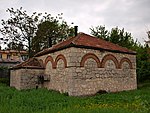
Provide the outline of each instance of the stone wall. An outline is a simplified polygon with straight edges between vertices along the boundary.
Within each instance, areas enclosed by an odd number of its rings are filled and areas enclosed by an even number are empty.
[[[74,84],[72,88],[72,92],[70,92],[70,95],[76,95],[74,96],[83,95],[91,95],[96,93],[100,91],[112,92],[116,92],[125,90],[129,90],[136,89],[136,83],[134,75],[135,71],[131,70],[128,70],[131,72],[127,73],[122,71],[123,70],[117,69],[119,70],[107,69],[97,68],[93,69],[83,68],[74,68],[73,79],[72,83]]]
[[[76,96],[87,95],[91,95],[101,90],[104,90],[108,92],[114,92],[126,90],[132,90],[137,88],[136,77],[136,56],[134,55],[119,53],[110,52],[97,50],[78,48],[71,47],[63,50],[52,53],[38,57],[39,60],[42,61],[45,66],[45,74],[49,76],[50,78],[50,82],[45,83],[45,87],[49,89],[57,90],[61,92],[68,92],[70,96],[71,95]]]
[[[21,70],[11,70],[10,73],[10,85],[11,87],[15,87],[16,89],[20,89],[21,79]]]
[[[71,55],[71,51],[70,49],[67,49],[60,51],[46,55],[44,55],[37,58],[42,62],[45,67],[45,72],[44,72],[48,77],[49,75],[50,80],[49,82],[45,82],[44,84],[44,88],[45,87],[49,89],[56,90],[62,93],[65,93],[69,91],[71,76],[71,71],[68,65],[69,63],[69,59]]]
[[[62,59],[60,59],[57,63],[57,65],[55,69],[52,68],[51,62],[48,62],[46,66],[45,73],[45,74],[49,76],[50,80],[48,83],[45,83],[45,87],[49,89],[60,91],[62,93],[68,92],[68,83],[69,77],[68,72],[68,68],[66,68],[64,67],[64,63]]]
[[[10,86],[15,87],[18,89],[29,89],[34,88],[38,85],[40,87],[44,87],[48,89],[56,90],[62,93],[66,93],[66,91],[69,95],[76,96],[92,95],[100,91],[112,92],[116,92],[126,90],[132,90],[137,88],[136,77],[136,57],[135,55],[119,53],[105,51],[89,49],[73,47],[69,48],[52,53],[48,54],[38,57],[37,58],[42,65],[43,65],[45,69],[21,69],[11,70]],[[38,84],[38,76],[43,74],[44,78],[44,84]]]
[[[11,70],[10,82],[10,86],[20,90],[23,89],[27,89],[36,88],[36,87],[38,84],[38,77],[39,75],[43,75],[44,74],[44,70],[42,69],[18,69],[14,70]]]

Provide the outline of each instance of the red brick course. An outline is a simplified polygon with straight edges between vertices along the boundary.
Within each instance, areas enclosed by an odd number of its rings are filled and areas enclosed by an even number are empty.
[[[81,67],[84,67],[84,64],[86,60],[90,58],[94,59],[97,63],[97,67],[100,68],[100,61],[98,57],[94,54],[93,53],[89,53],[83,56],[81,61],[80,64]]]

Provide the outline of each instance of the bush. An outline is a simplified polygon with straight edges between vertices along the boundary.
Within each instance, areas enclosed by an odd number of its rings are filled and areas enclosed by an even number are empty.
[[[0,78],[9,78],[10,76],[10,71],[8,67],[0,66]]]
[[[9,68],[4,66],[0,66],[0,70],[8,70]]]
[[[10,81],[9,78],[0,78],[0,83],[4,84],[9,85]]]

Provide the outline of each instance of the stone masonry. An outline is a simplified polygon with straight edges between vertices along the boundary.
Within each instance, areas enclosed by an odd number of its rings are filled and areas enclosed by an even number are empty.
[[[74,47],[70,47],[57,51],[51,52],[43,55],[35,56],[34,58],[38,61],[39,61],[41,68],[42,66],[44,67],[40,69],[32,68],[33,67],[27,68],[19,68],[11,70],[11,75],[10,86],[15,87],[18,89],[29,89],[39,87],[44,87],[50,90],[54,90],[58,91],[62,93],[67,93],[72,96],[78,96],[93,95],[100,91],[113,92],[115,92],[127,90],[133,90],[137,88],[136,77],[136,55],[132,54],[117,52],[102,50],[86,48]],[[45,76],[44,77],[44,82],[42,85],[38,83],[38,76],[40,76],[41,75]]]

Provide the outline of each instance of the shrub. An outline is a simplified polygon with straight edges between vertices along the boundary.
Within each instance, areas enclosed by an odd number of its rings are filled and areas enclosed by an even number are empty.
[[[0,78],[0,83],[4,84],[9,85],[10,81],[9,78]]]

